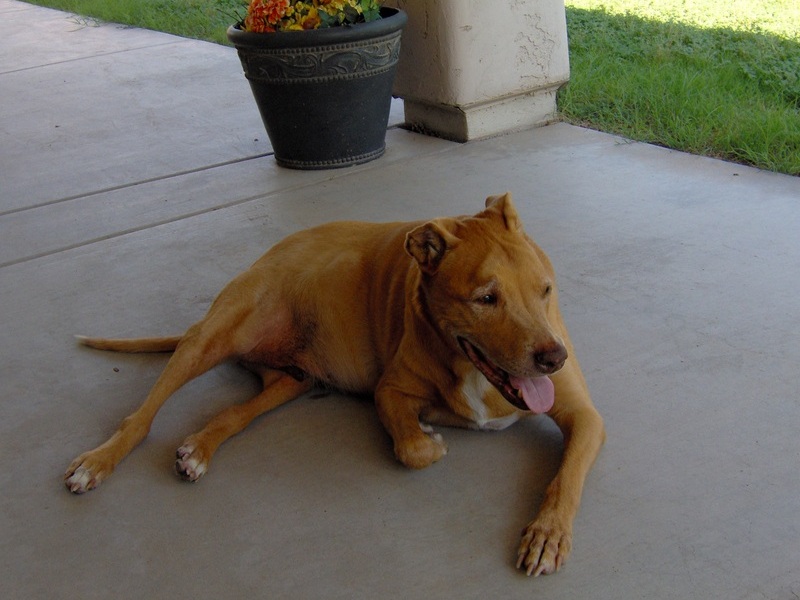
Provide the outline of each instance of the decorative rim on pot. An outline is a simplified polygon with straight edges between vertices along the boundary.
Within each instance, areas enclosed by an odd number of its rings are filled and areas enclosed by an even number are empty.
[[[399,61],[401,29],[407,20],[407,15],[402,11],[390,8],[381,8],[382,18],[371,22],[298,32],[257,33],[244,31],[240,28],[241,23],[228,28],[227,33],[229,39],[237,49],[248,49],[247,53],[240,56],[245,75],[249,80],[276,83],[320,82],[373,76],[393,68]]]
[[[381,7],[380,12],[382,18],[370,22],[308,30],[303,32],[295,31],[280,31],[268,33],[259,33],[244,31],[241,27],[241,22],[228,28],[227,35],[230,42],[236,46],[256,48],[287,48],[306,47],[336,43],[344,43],[360,39],[366,36],[375,37],[392,33],[398,28],[402,28],[407,21],[407,14],[403,11],[395,8]]]

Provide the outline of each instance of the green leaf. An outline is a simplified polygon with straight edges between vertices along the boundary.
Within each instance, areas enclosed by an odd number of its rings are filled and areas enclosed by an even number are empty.
[[[344,21],[348,23],[355,23],[359,21],[360,17],[359,13],[355,7],[348,5],[344,5],[343,11],[345,16]]]
[[[368,22],[380,19],[380,6],[378,0],[360,0],[359,4],[365,22]]]
[[[338,25],[340,20],[335,16],[330,15],[324,11],[320,10],[318,13],[321,23],[319,28],[326,28]]]

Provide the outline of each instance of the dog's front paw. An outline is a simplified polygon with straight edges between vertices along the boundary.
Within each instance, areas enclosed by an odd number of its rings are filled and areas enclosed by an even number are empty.
[[[517,568],[524,568],[527,575],[536,577],[542,574],[551,574],[559,570],[570,554],[572,542],[571,531],[567,528],[547,523],[547,519],[537,518],[523,530],[522,537],[518,552]]]
[[[208,453],[204,451],[203,446],[195,441],[191,435],[176,452],[175,471],[184,480],[192,482],[196,481],[205,474],[208,468],[209,458]]]
[[[80,455],[69,466],[64,475],[64,483],[68,490],[75,494],[82,494],[95,488],[114,471],[114,462],[107,458],[101,450],[93,450]]]
[[[421,435],[406,439],[395,441],[395,455],[400,462],[407,467],[415,469],[421,469],[429,466],[447,454],[447,447],[441,435],[436,433],[428,426],[421,426],[426,435]]]

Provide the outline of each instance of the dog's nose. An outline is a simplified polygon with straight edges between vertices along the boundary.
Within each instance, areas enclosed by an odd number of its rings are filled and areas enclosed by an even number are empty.
[[[536,351],[533,355],[533,359],[536,366],[543,374],[550,374],[555,372],[562,368],[567,358],[568,354],[566,348],[560,344],[556,344],[550,347]]]

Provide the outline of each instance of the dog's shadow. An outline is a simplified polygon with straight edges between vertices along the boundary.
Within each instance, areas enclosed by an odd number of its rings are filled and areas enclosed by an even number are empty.
[[[394,459],[391,439],[382,427],[371,399],[315,390],[253,423],[250,429],[221,448],[215,469],[224,469],[223,462],[239,463],[243,456],[260,456],[247,467],[248,472],[267,481],[279,481],[284,488],[279,494],[287,504],[291,495],[303,495],[307,503],[310,495],[318,497],[316,509],[337,512],[342,518],[357,514],[362,519],[365,506],[373,506],[372,499],[381,498],[379,514],[384,515],[395,507],[395,526],[425,530],[445,547],[455,538],[468,539],[475,556],[486,556],[479,548],[494,547],[493,556],[511,556],[509,568],[513,568],[521,530],[534,516],[562,460],[563,442],[560,430],[547,416],[528,417],[502,431],[476,431],[435,426],[448,445],[448,454],[438,462],[420,471],[409,470]]]

